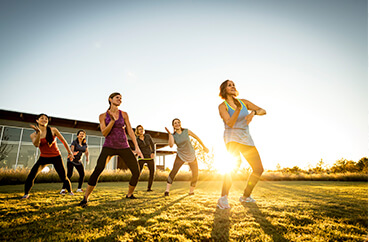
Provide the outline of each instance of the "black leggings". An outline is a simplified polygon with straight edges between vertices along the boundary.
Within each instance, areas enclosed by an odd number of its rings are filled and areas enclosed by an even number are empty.
[[[175,177],[181,167],[185,162],[182,161],[177,155],[174,163],[173,168],[168,177],[167,182],[167,183],[172,184]],[[195,187],[197,182],[198,176],[198,164],[196,158],[195,161],[188,163],[192,172],[191,185],[193,187]]]
[[[125,163],[130,170],[132,174],[129,184],[129,185],[134,186],[136,186],[139,178],[140,171],[137,160],[136,159],[133,153],[130,148],[120,149],[116,149],[105,147],[103,147],[99,157],[95,168],[89,180],[88,185],[92,186],[96,186],[98,179],[105,167],[112,157],[112,156],[119,155]]]
[[[258,181],[264,170],[261,161],[259,154],[255,146],[249,146],[241,144],[235,142],[231,142],[227,144],[227,149],[229,153],[238,158],[237,165],[236,169],[232,173],[224,175],[224,181],[222,191],[222,196],[228,195],[230,189],[232,184],[232,177],[238,170],[240,166],[241,159],[240,152],[248,162],[252,168],[253,172],[249,177],[246,188],[245,188],[243,196],[248,197],[250,196],[253,189]]]
[[[151,189],[154,178],[155,170],[155,164],[153,159],[149,159],[151,160],[139,160],[140,173],[141,171],[142,173],[142,169],[145,163],[147,163],[147,165],[149,169],[150,172],[148,184],[148,190],[150,190]]]
[[[84,167],[82,163],[80,163],[77,165],[72,162],[68,161],[67,164],[67,176],[69,179],[70,180],[73,174],[73,168],[75,167],[79,174],[78,189],[81,189],[84,181],[85,174]],[[67,187],[63,186],[63,190],[64,189]]]
[[[63,186],[69,191],[67,192],[71,192],[71,184],[69,179],[67,178],[65,170],[61,156],[59,155],[60,156],[52,157],[40,157],[32,168],[26,180],[25,185],[25,194],[28,194],[34,184],[34,180],[35,180],[39,172],[45,167],[50,164],[53,164],[54,167],[59,176],[63,183]]]

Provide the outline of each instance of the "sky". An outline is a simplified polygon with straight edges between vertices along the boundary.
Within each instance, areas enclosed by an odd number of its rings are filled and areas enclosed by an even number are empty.
[[[0,109],[31,113],[46,113],[51,116],[94,122],[98,122],[98,115],[108,109],[108,96],[113,92],[121,92],[123,100],[120,109],[128,113],[132,127],[142,124],[145,129],[165,132],[165,127],[171,128],[172,118],[180,118],[183,127],[191,130],[216,154],[225,152],[223,137],[224,125],[218,113],[218,106],[222,101],[218,95],[220,84],[227,79],[233,80],[239,92],[239,98],[246,99],[266,110],[267,115],[255,117],[250,124],[250,132],[266,169],[275,169],[278,163],[281,167],[314,167],[320,160],[329,165],[342,158],[355,161],[368,156],[368,3],[364,0],[326,0],[194,1],[91,1],[1,0],[0,5]],[[220,162],[229,162],[219,155]]]

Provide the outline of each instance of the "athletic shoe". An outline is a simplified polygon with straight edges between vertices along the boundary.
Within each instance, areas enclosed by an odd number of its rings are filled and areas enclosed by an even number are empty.
[[[126,197],[128,199],[137,199],[137,197],[136,197],[132,194],[129,198],[127,194]]]
[[[72,192],[70,192],[69,195],[74,196],[74,193]]]
[[[147,192],[151,192],[154,191],[150,188],[151,189],[147,189]]]
[[[165,191],[164,196],[169,196],[169,192]]]
[[[88,202],[84,199],[77,205],[80,206],[83,208],[85,208],[88,204]]]
[[[246,198],[242,196],[239,198],[239,201],[242,203],[250,203],[248,202],[254,203],[257,201],[255,200],[250,196]]]
[[[217,203],[217,207],[221,209],[229,209],[231,208],[228,203],[228,199],[226,194],[225,196],[223,196],[219,198]]]
[[[193,192],[189,192],[190,197],[191,195],[195,195],[195,193]]]
[[[29,194],[25,194],[25,195],[20,198],[22,199],[28,199],[29,198]]]
[[[66,193],[68,192],[64,189],[62,189],[60,193],[62,195],[68,194]]]
[[[81,189],[77,189],[76,192],[83,192],[83,190]]]

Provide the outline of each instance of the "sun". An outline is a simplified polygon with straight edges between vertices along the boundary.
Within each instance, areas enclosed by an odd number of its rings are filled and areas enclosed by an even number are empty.
[[[236,164],[237,158],[233,156],[228,152],[227,152],[225,148],[221,149],[219,148],[214,150],[214,167],[219,173],[224,174],[228,173],[234,170],[236,166]]]

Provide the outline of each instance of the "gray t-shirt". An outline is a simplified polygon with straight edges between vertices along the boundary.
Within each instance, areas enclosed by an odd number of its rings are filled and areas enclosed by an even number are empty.
[[[181,134],[175,133],[173,135],[175,143],[177,146],[177,154],[182,161],[190,163],[191,162],[195,161],[196,157],[195,155],[195,151],[191,143],[188,132],[188,129],[183,129]]]

